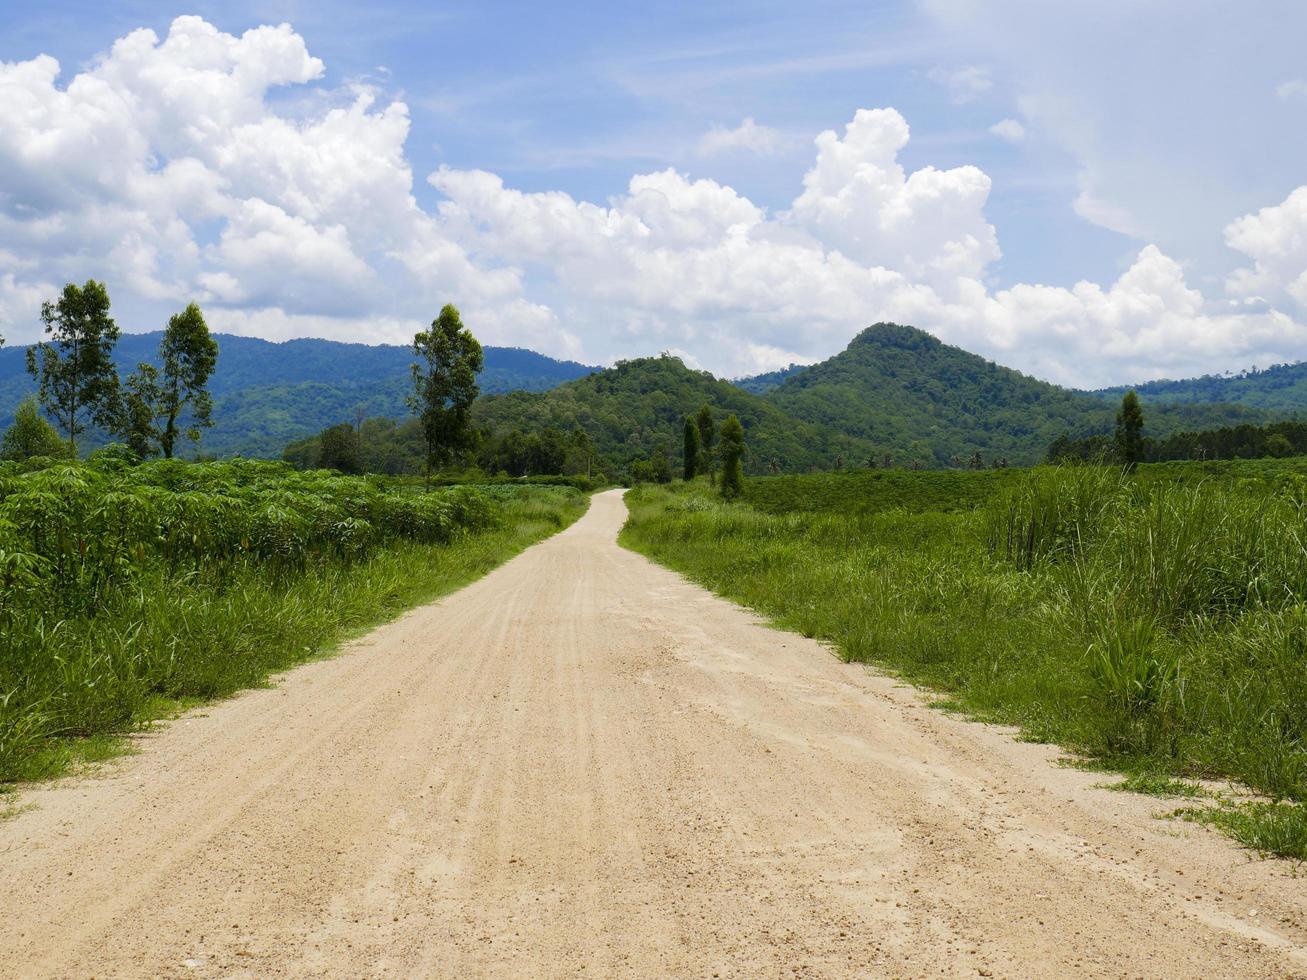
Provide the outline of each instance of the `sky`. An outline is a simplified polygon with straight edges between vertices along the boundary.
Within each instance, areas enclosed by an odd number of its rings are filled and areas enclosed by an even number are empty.
[[[905,323],[1037,377],[1082,388],[1307,360],[1307,7],[1298,0],[1060,0],[934,0],[612,4],[601,3],[231,0],[178,7],[153,0],[6,2],[0,5],[0,331],[11,345],[39,339],[39,306],[67,281],[104,280],[124,330],[149,331],[194,299],[215,330],[278,340],[304,336],[404,344],[451,301],[480,340],[595,363],[668,351],[721,376],[735,377],[829,357],[878,320]]]

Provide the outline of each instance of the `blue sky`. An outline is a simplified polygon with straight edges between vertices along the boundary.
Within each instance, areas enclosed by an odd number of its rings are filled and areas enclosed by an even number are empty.
[[[10,73],[1,112],[18,112],[0,146],[0,327],[13,343],[33,339],[32,303],[60,278],[106,278],[127,329],[146,329],[187,296],[200,298],[217,328],[278,338],[309,334],[401,343],[442,299],[459,301],[486,339],[599,362],[666,349],[725,375],[828,356],[874,319],[906,320],[1002,362],[1065,383],[1119,382],[1307,358],[1307,191],[1307,69],[1300,58],[1307,13],[1302,3],[914,0],[890,3],[612,4],[461,3],[93,3],[54,2],[0,7],[0,58]],[[99,173],[50,160],[51,144],[92,156],[123,132]],[[222,72],[231,84],[172,97],[206,72]],[[261,25],[289,25],[274,45],[239,41]],[[58,59],[60,75],[18,69],[43,54]],[[225,51],[201,64],[192,56],[201,35]],[[98,82],[73,99],[68,84],[80,71]],[[254,64],[264,82],[251,91],[237,83]],[[124,57],[110,49],[129,35],[138,41]],[[343,134],[329,116],[353,111]],[[79,242],[78,221],[96,229]]]

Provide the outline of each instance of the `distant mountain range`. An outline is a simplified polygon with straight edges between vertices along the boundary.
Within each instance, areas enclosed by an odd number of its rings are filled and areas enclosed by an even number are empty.
[[[221,354],[209,387],[214,399],[214,426],[204,434],[201,446],[205,454],[279,457],[287,442],[316,432],[333,423],[353,419],[360,410],[367,416],[402,416],[408,413],[404,400],[410,389],[411,348],[394,345],[364,345],[316,339],[302,339],[276,343],[256,338],[217,334]],[[600,370],[577,362],[557,360],[525,349],[487,346],[480,384],[483,392],[540,391]],[[25,368],[26,347],[0,348],[0,427],[8,427],[19,403],[37,387]],[[114,352],[119,371],[124,378],[141,362],[155,360],[162,332],[123,334]]]
[[[1068,390],[999,366],[912,327],[881,323],[863,330],[844,351],[825,361],[727,382],[688,368],[672,357],[634,359],[605,370],[516,348],[487,347],[476,419],[488,428],[585,427],[611,466],[621,467],[649,453],[660,439],[679,452],[680,420],[705,402],[741,416],[750,443],[749,468],[757,473],[774,465],[789,471],[892,457],[896,464],[946,465],[980,452],[987,461],[1035,462],[1062,433],[1078,438],[1110,431],[1122,387],[1090,392]],[[212,386],[215,427],[204,434],[203,452],[278,457],[287,443],[358,415],[405,417],[412,353],[409,348],[302,339],[279,343],[219,334],[220,355]],[[1230,376],[1153,382],[1136,387],[1146,403],[1146,432],[1154,436],[1242,423],[1258,424],[1307,413],[1307,363]],[[7,426],[18,403],[35,388],[24,368],[25,348],[0,349],[0,426]],[[161,334],[124,334],[115,353],[122,375],[154,356]]]

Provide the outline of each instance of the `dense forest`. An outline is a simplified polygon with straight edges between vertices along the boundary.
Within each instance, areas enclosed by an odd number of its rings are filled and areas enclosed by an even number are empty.
[[[1288,420],[1260,426],[1244,424],[1197,431],[1182,431],[1160,438],[1144,438],[1142,462],[1162,462],[1180,460],[1224,460],[1286,457],[1307,454],[1307,422]],[[1072,439],[1064,434],[1050,444],[1046,457],[1048,462],[1071,461],[1091,461],[1114,458],[1117,453],[1113,438],[1102,434],[1082,439]]]

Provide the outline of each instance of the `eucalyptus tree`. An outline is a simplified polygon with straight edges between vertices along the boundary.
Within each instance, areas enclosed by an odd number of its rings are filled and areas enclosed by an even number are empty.
[[[700,461],[697,470],[708,474],[711,483],[715,477],[715,465],[713,453],[713,448],[716,442],[716,428],[711,409],[706,402],[699,410],[696,419],[696,423],[699,431],[701,451]]]
[[[684,419],[683,434],[683,479],[688,482],[694,479],[699,465],[702,450],[699,429],[694,419],[688,416]]]
[[[475,377],[483,369],[484,359],[481,345],[463,324],[458,310],[453,304],[445,304],[429,330],[418,332],[414,337],[413,350],[418,359],[411,367],[413,388],[407,402],[420,421],[425,447],[425,470],[428,481],[434,468],[451,462],[459,452],[473,447],[475,433],[470,422],[470,407],[480,391]]]
[[[105,284],[89,279],[85,285],[67,284],[56,301],[43,303],[41,315],[47,340],[33,345],[27,351],[27,370],[38,382],[38,399],[45,412],[52,417],[67,439],[71,454],[76,455],[77,437],[91,424],[114,430],[120,414],[120,384],[111,353],[121,333],[110,313],[110,301]]]
[[[743,492],[743,480],[742,459],[745,451],[744,430],[736,414],[731,414],[724,421],[721,428],[721,440],[720,451],[722,462],[721,495],[728,499],[738,498]]]
[[[1116,420],[1114,439],[1116,450],[1126,467],[1133,470],[1144,454],[1144,443],[1143,432],[1144,418],[1137,393],[1131,389],[1123,398]]]
[[[197,304],[192,303],[169,319],[159,349],[160,367],[141,362],[126,382],[116,430],[141,457],[152,455],[156,447],[165,458],[173,458],[179,436],[197,443],[202,429],[212,426],[212,400],[206,385],[216,366],[219,349]],[[184,417],[187,423],[184,430],[181,426]]]

